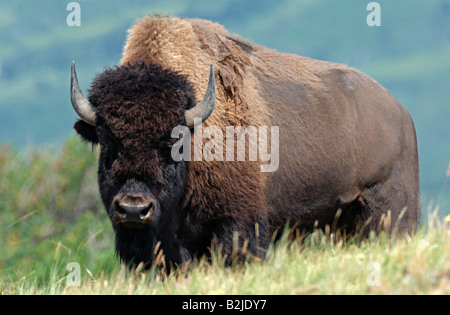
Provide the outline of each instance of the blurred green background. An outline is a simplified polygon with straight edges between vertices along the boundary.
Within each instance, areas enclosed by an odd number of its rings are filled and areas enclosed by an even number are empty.
[[[231,32],[239,34],[253,42],[283,51],[319,59],[343,63],[367,73],[388,89],[410,112],[415,122],[418,134],[421,169],[422,199],[424,205],[434,199],[448,209],[449,190],[445,182],[450,155],[450,0],[414,0],[378,1],[381,6],[382,27],[369,27],[366,23],[368,1],[356,0],[218,0],[140,0],[132,1],[80,0],[82,27],[69,27],[66,23],[68,1],[50,0],[32,1],[18,0],[12,1],[0,0],[0,144],[8,143],[19,150],[50,144],[60,148],[73,132],[72,127],[76,117],[69,102],[69,73],[71,60],[77,61],[80,84],[85,91],[95,74],[118,63],[126,37],[126,32],[136,19],[153,12],[179,16],[205,18],[222,24]]]

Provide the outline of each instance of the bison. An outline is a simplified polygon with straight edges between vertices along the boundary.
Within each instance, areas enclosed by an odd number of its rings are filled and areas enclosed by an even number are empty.
[[[116,251],[123,262],[132,265],[143,263],[150,267],[158,248],[162,252],[166,263],[176,266],[192,258],[209,254],[212,244],[219,244],[226,256],[236,253],[262,256],[276,231],[282,229],[287,222],[306,233],[331,224],[350,233],[361,231],[365,234],[378,229],[381,220],[387,230],[402,233],[414,232],[418,224],[420,212],[418,201],[419,182],[417,145],[414,124],[406,109],[385,89],[372,79],[348,66],[282,53],[257,45],[230,33],[220,25],[205,20],[151,15],[140,20],[130,29],[120,65],[97,75],[90,88],[88,98],[84,97],[79,87],[74,65],[71,76],[71,102],[79,118],[73,127],[83,140],[99,145],[98,181],[101,198],[114,228]],[[176,126],[196,127],[194,118],[199,118],[203,128],[216,125],[224,131],[227,126],[278,126],[279,166],[275,172],[260,172],[261,160],[227,161],[204,161],[174,160],[171,153],[177,140],[171,133]]]

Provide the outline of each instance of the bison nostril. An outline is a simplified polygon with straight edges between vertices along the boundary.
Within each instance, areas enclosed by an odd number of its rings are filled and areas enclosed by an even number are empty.
[[[116,207],[116,212],[120,215],[122,219],[126,219],[127,215],[127,210],[122,207],[121,207],[119,203],[117,203],[115,209]]]
[[[143,221],[149,212],[149,207],[148,207],[144,209],[140,212],[140,217]]]
[[[153,202],[150,202],[148,206],[140,212],[140,217],[143,221],[147,215],[154,210],[156,206],[155,202],[151,201]]]

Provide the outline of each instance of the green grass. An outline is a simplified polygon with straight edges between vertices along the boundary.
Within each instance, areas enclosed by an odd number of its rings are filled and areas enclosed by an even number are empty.
[[[26,152],[17,152],[7,146],[0,149],[0,294],[360,294],[450,294],[450,217],[444,218],[437,216],[438,207],[430,206],[428,218],[417,234],[409,238],[391,239],[382,234],[361,242],[316,232],[304,241],[288,241],[286,237],[269,249],[265,259],[261,261],[254,260],[227,266],[219,252],[214,252],[211,263],[204,259],[192,262],[167,276],[155,268],[147,272],[130,272],[120,264],[114,253],[113,231],[101,204],[96,185],[96,151],[72,137],[61,150],[47,149],[31,149]],[[69,286],[73,269],[67,270],[68,265],[74,261],[80,268],[80,286]]]
[[[39,283],[31,273],[13,282],[0,281],[1,294],[202,294],[259,294],[263,295],[290,294],[450,294],[450,231],[447,226],[441,225],[428,231],[422,230],[411,239],[390,240],[383,235],[360,244],[333,242],[323,235],[309,237],[304,244],[298,241],[285,243],[269,251],[266,260],[243,263],[224,268],[223,260],[217,254],[211,263],[204,260],[194,262],[184,269],[167,276],[153,269],[147,273],[131,273],[117,265],[113,270],[93,272],[82,266],[81,271],[81,282],[79,286],[67,286],[69,271],[65,270],[67,260],[62,258],[63,245],[57,246],[54,252],[50,252],[53,262],[48,268],[48,279]]]

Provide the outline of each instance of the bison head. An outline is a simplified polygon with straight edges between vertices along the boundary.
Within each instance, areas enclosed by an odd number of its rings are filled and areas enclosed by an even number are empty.
[[[80,119],[73,127],[83,140],[100,145],[100,153],[98,169],[98,182],[103,203],[116,232],[116,250],[123,261],[131,264],[151,262],[155,245],[159,240],[166,255],[171,255],[175,263],[179,257],[173,233],[177,215],[183,199],[189,164],[185,161],[175,162],[171,156],[171,148],[175,139],[170,138],[173,127],[183,125],[193,128],[195,118],[206,119],[214,109],[215,99],[215,89],[214,70],[212,65],[207,91],[201,103],[195,104],[194,90],[185,76],[157,65],[141,62],[136,64],[119,66],[113,69],[108,69],[97,76],[91,86],[88,99],[83,96],[79,87],[74,64],[72,64],[71,89],[72,104]]]

